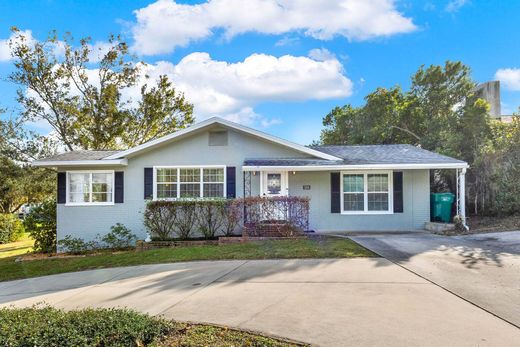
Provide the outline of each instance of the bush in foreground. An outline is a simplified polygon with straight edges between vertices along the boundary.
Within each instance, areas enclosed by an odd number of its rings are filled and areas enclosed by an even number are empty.
[[[154,346],[158,347],[175,346],[225,346],[282,347],[301,346],[301,344],[282,341],[266,337],[221,327],[181,323],[153,317],[126,309],[87,309],[67,312],[47,306],[34,306],[30,308],[0,308],[0,345],[12,347],[41,346],[58,346],[62,347],[77,346]]]
[[[88,309],[67,312],[46,306],[17,309],[0,308],[0,340],[2,346],[98,346],[141,346],[149,344],[156,340],[162,338],[174,328],[174,323],[161,319],[152,317],[126,309]]]

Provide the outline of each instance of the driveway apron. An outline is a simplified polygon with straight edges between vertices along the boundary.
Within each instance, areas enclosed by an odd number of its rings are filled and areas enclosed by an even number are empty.
[[[461,236],[443,236],[427,233],[401,233],[373,234],[367,233],[348,236],[353,240],[380,255],[429,280],[482,308],[520,327],[520,231],[480,234]]]

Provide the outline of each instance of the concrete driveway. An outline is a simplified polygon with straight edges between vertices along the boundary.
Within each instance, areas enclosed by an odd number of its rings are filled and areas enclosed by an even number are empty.
[[[479,234],[464,236],[441,236],[428,233],[420,233],[372,235],[367,234],[350,237],[355,241],[377,253],[387,258],[475,304],[520,327],[520,231]]]
[[[507,346],[517,344],[520,339],[519,329],[383,258],[358,258],[354,259],[267,260],[251,261],[222,261],[167,264],[97,270],[0,283],[0,305],[7,306],[11,305],[24,306],[43,301],[67,309],[86,307],[104,307],[125,306],[155,315],[159,314],[179,320],[214,323],[263,332],[323,346],[361,345],[366,346],[401,346],[410,345],[433,346],[445,345],[470,346]]]

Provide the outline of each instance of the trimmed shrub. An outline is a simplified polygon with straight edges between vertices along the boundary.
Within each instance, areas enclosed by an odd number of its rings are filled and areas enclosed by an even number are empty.
[[[225,200],[206,200],[204,201],[200,201],[197,203],[196,216],[197,226],[199,230],[203,235],[206,239],[210,239],[214,238],[219,230],[223,227],[224,223],[224,219],[227,217],[225,213]]]
[[[223,220],[223,231],[225,236],[234,236],[235,232],[243,220],[244,212],[244,205],[242,199],[237,199],[233,200],[227,200],[222,211],[226,217]]]
[[[126,309],[86,309],[67,312],[46,306],[40,307],[34,306],[30,308],[0,308],[0,340],[3,346],[21,347],[30,346],[60,346],[64,347],[73,346],[146,346],[158,341],[176,328],[174,323]]]
[[[48,200],[32,209],[26,216],[24,222],[25,228],[30,234],[35,241],[34,248],[36,252],[51,253],[56,251],[56,200]]]
[[[174,221],[175,219],[174,231],[178,238],[185,240],[190,238],[193,231],[196,219],[196,212],[197,202],[195,201],[185,200],[187,201],[179,201],[172,207],[174,211]]]
[[[152,238],[164,239],[162,240],[173,238],[174,232],[174,227],[176,219],[176,207],[172,201],[151,201],[146,204],[146,209],[144,213],[144,225],[148,230]]]
[[[101,239],[104,244],[109,248],[116,249],[123,249],[128,248],[134,245],[138,237],[134,234],[126,227],[122,223],[118,223],[110,228],[112,230]]]

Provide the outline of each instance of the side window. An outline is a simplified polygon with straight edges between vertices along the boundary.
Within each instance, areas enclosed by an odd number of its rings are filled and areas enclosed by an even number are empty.
[[[86,172],[74,172],[72,171],[67,173],[67,204],[71,205],[100,204],[109,204],[113,203],[114,171],[100,172],[101,171]]]

